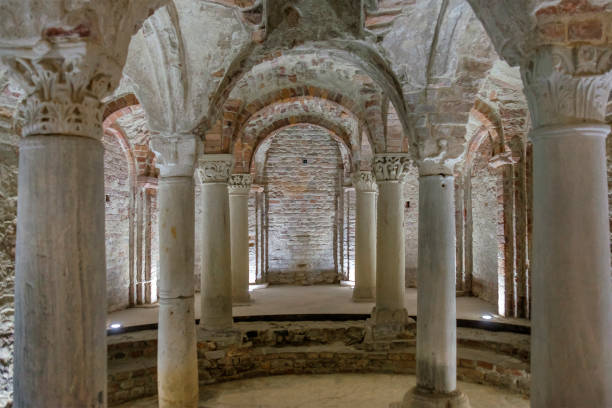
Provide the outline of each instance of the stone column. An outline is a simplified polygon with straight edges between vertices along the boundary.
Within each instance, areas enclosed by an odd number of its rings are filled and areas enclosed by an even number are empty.
[[[233,305],[248,305],[250,302],[249,287],[249,231],[248,206],[249,194],[252,182],[252,178],[250,174],[235,174],[230,177],[229,186],[231,255],[232,299]]]
[[[228,188],[228,183],[234,158],[229,154],[210,154],[200,156],[197,173],[201,183],[201,194],[203,218],[202,223],[202,249],[201,306],[200,329],[206,333],[214,333],[227,331],[233,327],[232,310],[232,287],[230,237],[230,222]]]
[[[166,137],[156,137],[152,139],[151,146],[156,155],[160,174],[158,185],[159,236],[160,250],[159,313],[157,372],[159,407],[198,407],[198,378],[194,300],[194,184],[193,180],[196,150],[196,138],[191,135],[174,135]]]
[[[353,301],[358,302],[370,302],[374,301],[376,287],[375,283],[376,275],[376,203],[377,189],[376,182],[371,172],[365,171],[360,171],[355,176],[353,182],[356,190],[355,253],[355,286],[353,290]]]
[[[393,154],[377,154],[374,159],[374,171],[378,185],[379,195],[377,204],[376,267],[376,305],[373,311],[373,334],[374,338],[394,337],[405,329],[409,318],[404,304],[405,292],[405,248],[403,182],[409,166],[409,158],[407,154],[393,153]]]
[[[612,282],[610,274],[610,246],[605,141],[611,130],[605,122],[606,107],[612,86],[610,48],[599,48],[585,45],[575,48],[542,48],[527,69],[523,69],[523,77],[534,126],[532,133],[534,170],[533,203],[534,210],[532,286],[533,290],[531,376],[531,406],[535,408],[560,407],[612,407],[612,354],[609,349],[612,336]]]
[[[61,48],[48,43],[37,50],[19,49],[20,57],[4,56],[3,60],[27,94],[18,108],[18,116],[22,122],[22,137],[19,152],[19,182],[15,279],[14,407],[106,407],[106,297],[104,175],[101,118],[103,105],[100,101],[111,87],[111,75],[106,66],[102,71],[97,55],[86,55],[87,44],[76,41],[63,43]]]
[[[469,407],[469,401],[465,395],[456,390],[456,370],[457,352],[456,329],[456,279],[455,268],[456,252],[455,248],[456,238],[454,204],[454,179],[453,175],[435,174],[425,174],[421,171],[419,182],[418,273],[417,336],[417,386],[405,395],[403,407],[426,408]]]

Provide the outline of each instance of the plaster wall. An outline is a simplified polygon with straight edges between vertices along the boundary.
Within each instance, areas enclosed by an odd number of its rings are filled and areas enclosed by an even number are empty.
[[[498,250],[497,225],[498,211],[497,188],[497,177],[491,174],[487,167],[475,169],[472,178],[472,209],[473,237],[473,274],[472,288],[474,295],[497,305],[498,275]]]
[[[268,214],[269,254],[268,282],[272,284],[305,284],[332,283],[338,280],[338,268],[335,262],[336,248],[337,197],[340,192],[340,176],[342,172],[342,161],[338,146],[327,131],[321,128],[308,125],[300,125],[281,130],[274,138],[269,148],[264,173],[264,179],[268,193],[267,210]]]

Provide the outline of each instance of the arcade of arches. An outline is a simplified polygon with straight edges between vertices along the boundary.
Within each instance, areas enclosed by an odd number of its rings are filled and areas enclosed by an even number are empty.
[[[216,406],[363,406],[350,401],[363,395],[364,406],[432,408],[461,407],[612,408],[612,284],[610,264],[612,142],[607,142],[612,116],[612,0],[106,0],[44,1],[4,0],[0,2],[0,407]],[[353,396],[332,396],[340,384],[354,384]],[[261,397],[243,392],[267,386]]]

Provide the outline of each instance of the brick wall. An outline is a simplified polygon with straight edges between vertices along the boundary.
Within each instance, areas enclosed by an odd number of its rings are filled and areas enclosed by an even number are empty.
[[[0,128],[0,407],[5,407],[12,398],[12,375],[14,316],[14,264],[16,229],[18,149],[16,145],[17,141],[15,136],[5,133],[4,129]]]
[[[411,165],[409,172],[403,187],[404,204],[404,219],[405,241],[405,260],[406,282],[406,287],[417,287],[417,281],[418,247],[418,211],[419,189],[418,170],[415,166]]]
[[[486,167],[475,168],[472,175],[471,186],[473,238],[472,250],[473,254],[472,290],[475,295],[489,302],[497,304],[498,294],[498,248],[497,225],[498,216],[497,183],[498,177],[490,172]]]
[[[308,125],[301,125],[284,129],[275,136],[269,148],[264,173],[264,178],[268,195],[267,209],[268,213],[269,253],[268,282],[273,283],[305,284],[322,283],[331,283],[337,280],[337,267],[334,261],[335,251],[334,244],[335,240],[337,195],[340,189],[340,175],[342,171],[342,161],[337,144],[324,129]],[[303,159],[307,159],[307,164],[303,164]]]
[[[105,209],[107,283],[107,298],[108,310],[112,311],[128,307],[129,303],[130,269],[130,215],[132,198],[131,193],[130,171],[127,157],[118,138],[105,132],[103,140],[104,149]]]

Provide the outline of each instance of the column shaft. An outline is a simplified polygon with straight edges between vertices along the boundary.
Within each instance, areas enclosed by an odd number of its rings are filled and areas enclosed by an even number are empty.
[[[610,130],[609,126],[584,124],[577,126],[544,127],[533,131],[534,149],[534,220],[532,342],[531,364],[532,368],[531,406],[535,408],[560,407],[612,407],[612,355],[609,342],[612,337],[612,284],[610,276],[610,248],[605,140]]]
[[[160,177],[158,195],[160,255],[159,318],[158,341],[158,391],[160,407],[198,407],[198,377],[195,324],[194,299],[194,193],[193,175],[178,177]]]
[[[470,408],[469,400],[465,395],[456,389],[456,368],[457,354],[456,331],[456,275],[455,271],[456,251],[456,237],[454,203],[454,176],[436,175],[420,175],[419,182],[419,214],[418,257],[417,344],[417,386],[405,396],[403,406],[414,408]]]
[[[376,283],[375,285],[376,273],[376,197],[377,193],[373,191],[362,191],[356,188],[356,211],[355,252],[355,286],[353,292],[353,301],[373,301],[375,297]]]
[[[229,204],[227,182],[211,182],[202,184],[203,219],[202,224],[203,230],[201,300],[201,318],[200,325],[203,329],[215,331],[229,329],[233,326],[232,313],[232,290],[230,236],[230,227]]]
[[[105,333],[106,301],[104,177],[103,156],[104,151],[101,142],[92,138],[76,136],[49,135],[45,136],[28,136],[21,140],[19,160],[19,187],[16,252],[14,378],[14,403],[16,407],[106,407],[106,338]]]
[[[455,252],[454,176],[431,175],[419,177],[418,267],[417,336],[417,381],[419,387],[437,392],[447,393],[456,390],[456,339]]]
[[[231,180],[229,196],[231,241],[232,302],[235,304],[249,304],[250,300],[249,289],[249,231],[248,206],[250,183],[246,183],[241,187],[240,181],[249,175],[233,175]],[[238,184],[234,184],[234,179],[237,179]]]
[[[376,308],[378,313],[384,310],[393,311],[404,310],[405,284],[405,251],[404,228],[403,190],[401,182],[392,181],[378,183],[379,193],[377,208],[377,235],[376,245],[377,249],[376,262]]]

